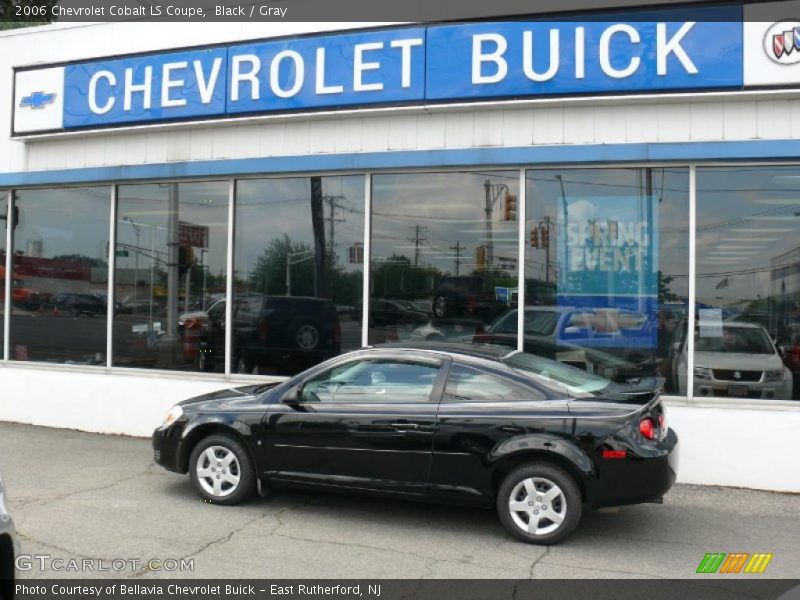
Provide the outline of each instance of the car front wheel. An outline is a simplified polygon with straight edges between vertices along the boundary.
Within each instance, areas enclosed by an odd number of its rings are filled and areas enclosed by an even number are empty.
[[[191,454],[189,468],[191,479],[200,496],[207,501],[215,504],[232,505],[240,503],[251,496],[256,486],[254,465],[245,447],[237,439],[227,435],[212,435],[200,441]]]
[[[501,522],[514,537],[531,544],[548,545],[556,543],[570,534],[577,526],[581,516],[582,505],[580,491],[574,479],[562,469],[549,463],[533,463],[516,468],[507,475],[499,487],[497,499],[497,509]]]

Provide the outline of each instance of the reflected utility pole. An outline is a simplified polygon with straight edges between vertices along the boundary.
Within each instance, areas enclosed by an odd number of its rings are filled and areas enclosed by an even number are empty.
[[[419,249],[421,244],[427,242],[427,238],[421,237],[421,235],[427,228],[427,227],[419,225],[409,227],[415,231],[414,237],[410,238],[406,238],[410,241],[414,242],[415,247],[414,254],[414,269],[417,269],[419,264],[419,257],[420,251]]]
[[[485,195],[485,217],[486,239],[486,269],[490,271],[493,267],[493,227],[492,220],[495,203],[502,193],[510,191],[505,184],[494,184],[488,179],[484,181]]]
[[[451,250],[455,251],[455,261],[454,259],[455,267],[455,275],[458,276],[460,275],[460,265],[462,261],[461,256],[462,252],[464,248],[457,239],[456,245],[449,248]]]

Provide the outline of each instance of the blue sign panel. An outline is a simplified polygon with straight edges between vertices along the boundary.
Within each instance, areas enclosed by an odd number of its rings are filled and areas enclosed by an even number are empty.
[[[707,8],[622,13],[613,21],[607,14],[602,22],[576,20],[484,23],[402,28],[287,39],[95,61],[17,72],[16,84],[30,101],[15,107],[15,121],[28,132],[62,127],[66,129],[208,117],[355,106],[504,97],[527,97],[559,94],[733,88],[743,85],[741,6],[714,7],[714,21],[708,21]],[[45,108],[32,115],[34,102],[63,97],[63,119],[58,104],[58,118],[41,119]],[[58,69],[63,69],[63,89],[51,89],[59,78]]]
[[[167,120],[225,114],[227,70],[227,49],[219,48],[69,65],[65,68],[64,113],[64,127],[69,128],[123,123]]]
[[[617,197],[564,197],[559,204],[558,225],[565,233],[558,242],[559,281],[557,291],[557,305],[574,309],[573,317],[561,338],[594,347],[655,347],[657,342],[658,274],[657,199],[653,196],[621,196]]]
[[[227,113],[257,112],[395,102],[420,101],[424,99],[425,72],[425,28],[415,28],[278,41],[243,45],[230,48],[228,53],[229,91],[227,102]]]
[[[718,22],[695,21],[691,18],[708,17],[707,9],[681,10],[679,22],[663,13],[653,13],[654,21],[626,20],[623,14],[618,21],[508,22],[432,27],[428,30],[427,54],[426,99],[434,100],[562,94],[683,89],[741,86],[743,82],[741,7],[714,8]]]

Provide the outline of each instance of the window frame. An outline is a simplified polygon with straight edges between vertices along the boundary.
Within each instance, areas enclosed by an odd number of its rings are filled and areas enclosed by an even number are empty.
[[[526,200],[525,195],[526,171],[542,169],[583,169],[684,167],[689,169],[689,307],[696,306],[695,280],[696,242],[696,167],[794,167],[800,170],[800,162],[795,158],[780,160],[750,160],[744,158],[739,161],[718,159],[699,160],[637,161],[633,162],[613,161],[598,163],[508,163],[468,164],[463,166],[397,167],[363,170],[329,171],[325,170],[278,173],[258,173],[227,176],[211,175],[203,177],[150,178],[41,184],[3,188],[0,193],[6,195],[6,217],[11,218],[14,190],[25,190],[84,187],[94,185],[108,185],[111,211],[110,226],[113,233],[116,220],[116,190],[118,186],[136,183],[190,183],[210,181],[229,181],[228,242],[225,374],[177,371],[131,367],[115,367],[111,365],[112,322],[113,316],[114,254],[109,255],[109,307],[107,339],[108,365],[102,366],[57,364],[10,360],[10,329],[11,277],[5,280],[2,353],[0,357],[3,366],[108,374],[185,379],[187,375],[209,381],[266,381],[271,377],[231,373],[229,358],[231,351],[233,277],[233,241],[235,234],[234,208],[236,182],[252,179],[282,179],[287,177],[334,176],[360,175],[364,177],[365,193],[364,218],[364,262],[369,265],[371,249],[372,176],[377,174],[461,172],[491,170],[518,170],[520,175],[518,206],[519,240],[519,268],[524,274],[526,234],[524,229]],[[757,400],[721,398],[693,398],[693,336],[687,336],[689,345],[687,372],[687,396],[665,395],[664,399],[671,405],[688,406],[728,407],[742,409],[800,410],[800,400]],[[370,269],[366,267],[363,271],[362,326],[362,347],[369,345],[367,337],[369,310]],[[524,336],[523,311],[518,311],[519,319],[516,336],[521,344]],[[519,305],[525,306],[525,278],[519,277]],[[6,226],[6,248],[13,248],[13,229]],[[694,310],[689,310],[687,317],[689,329],[694,330]],[[10,272],[11,252],[6,251],[6,269]],[[115,244],[114,234],[108,243]]]

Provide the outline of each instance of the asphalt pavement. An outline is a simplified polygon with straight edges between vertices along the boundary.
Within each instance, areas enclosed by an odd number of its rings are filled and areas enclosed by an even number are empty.
[[[152,462],[150,440],[0,423],[0,466],[5,474],[10,508],[20,534],[24,558],[20,578],[64,577],[339,578],[634,578],[735,577],[731,575],[697,575],[695,571],[706,552],[766,552],[774,555],[765,572],[755,577],[794,578],[800,574],[800,495],[715,487],[678,485],[666,496],[664,505],[645,505],[586,512],[576,533],[555,547],[525,546],[507,536],[492,511],[321,493],[283,492],[236,507],[220,507],[200,502],[187,477],[167,472]]]

